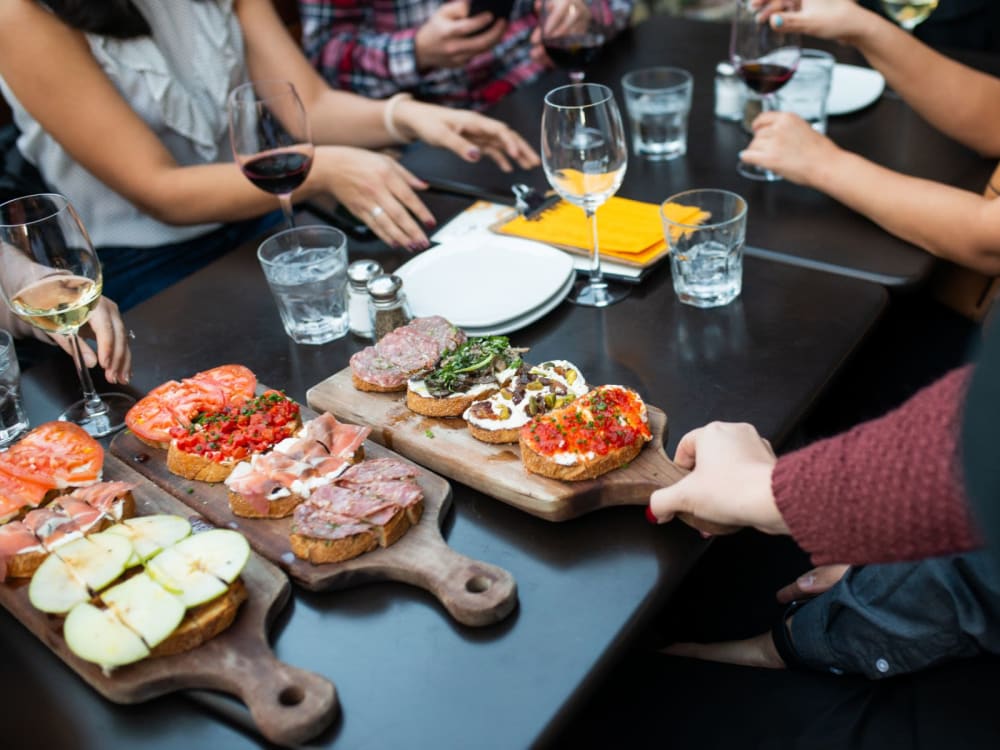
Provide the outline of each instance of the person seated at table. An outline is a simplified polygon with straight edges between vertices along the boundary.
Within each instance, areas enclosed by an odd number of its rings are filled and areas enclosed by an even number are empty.
[[[929,18],[918,25],[913,32],[916,37],[928,44],[939,47],[1000,52],[1000,5],[993,0],[944,0],[934,9]],[[881,11],[884,6],[883,0],[859,0],[859,4],[873,11]]]
[[[17,146],[50,186],[74,202],[105,266],[105,291],[125,309],[261,231],[261,223],[240,224],[275,211],[276,197],[254,187],[232,162],[227,129],[226,99],[230,89],[250,79],[287,79],[294,83],[309,115],[316,153],[308,178],[293,196],[297,200],[328,192],[369,225],[388,244],[418,249],[430,246],[423,227],[433,226],[435,220],[416,193],[425,184],[389,156],[369,150],[416,139],[451,150],[469,162],[488,156],[506,171],[537,166],[539,157],[519,135],[499,121],[478,114],[411,101],[396,101],[393,106],[329,88],[311,67],[268,0],[118,0],[114,2],[6,0],[0,4],[0,84],[21,132]]]
[[[1000,190],[1000,175],[995,175],[984,195],[892,171],[837,146],[831,139],[816,132],[800,118],[790,113],[766,112],[753,121],[754,138],[741,155],[743,161],[773,170],[790,181],[819,190],[861,213],[891,233],[933,254],[991,277],[1000,275],[1000,201],[989,200]],[[785,0],[756,0],[773,27],[854,45],[886,79],[888,85],[927,121],[947,135],[986,156],[1000,157],[1000,86],[1000,79],[959,64],[930,48],[892,22],[847,0],[801,0],[799,11],[784,11]]]
[[[538,0],[514,0],[509,18],[496,18],[489,11],[470,15],[470,0],[397,0],[368,3],[337,0],[299,0],[303,45],[309,59],[331,85],[381,99],[406,91],[425,101],[466,108],[484,109],[518,87],[532,82],[550,63],[544,52],[538,27]],[[623,30],[631,16],[634,0],[610,0],[614,32]],[[564,0],[568,10],[589,15],[590,10],[581,0]]]

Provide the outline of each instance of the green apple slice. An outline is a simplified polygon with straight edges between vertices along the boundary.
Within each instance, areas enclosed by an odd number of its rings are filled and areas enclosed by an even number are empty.
[[[136,553],[129,562],[130,567],[144,562],[158,553],[163,549],[176,543],[191,533],[191,524],[182,517],[174,515],[154,515],[128,519],[107,529],[105,533],[109,533],[127,537],[131,542]]]
[[[57,548],[54,554],[64,561],[76,578],[80,580],[93,592],[98,592],[119,577],[126,568],[127,563],[133,552],[132,543],[124,537],[103,532],[79,539]]]
[[[63,614],[69,611],[73,606],[90,598],[90,593],[85,583],[75,575],[67,564],[57,555],[51,554],[42,563],[32,577],[29,587],[29,600],[36,609],[53,614]]]
[[[173,548],[189,559],[196,568],[213,575],[227,583],[231,583],[240,575],[250,558],[250,547],[245,537],[236,531],[224,529],[215,529],[190,536],[175,544]]]
[[[187,608],[194,607],[209,601],[223,594],[229,586],[216,576],[200,568],[174,546],[166,549],[147,563],[146,570],[152,579],[162,585],[169,591],[177,595]]]
[[[141,573],[104,591],[99,597],[122,623],[139,635],[149,648],[153,648],[167,638],[179,625],[185,614],[186,608],[179,598],[165,589],[145,574]]]
[[[77,605],[69,612],[63,627],[63,633],[67,644],[72,652],[84,660],[95,663],[106,669],[133,663],[149,656],[149,650],[141,638],[128,627],[120,622],[112,610],[102,610],[86,601]]]

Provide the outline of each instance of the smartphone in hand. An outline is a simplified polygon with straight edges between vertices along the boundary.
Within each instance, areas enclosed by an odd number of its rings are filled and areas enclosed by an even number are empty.
[[[486,11],[492,13],[494,19],[508,18],[513,10],[515,0],[469,0],[469,11],[468,16],[471,17]]]

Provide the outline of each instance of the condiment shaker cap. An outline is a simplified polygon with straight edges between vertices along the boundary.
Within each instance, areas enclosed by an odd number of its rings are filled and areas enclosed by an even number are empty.
[[[382,273],[382,269],[379,263],[373,260],[367,259],[353,261],[348,268],[348,278],[351,286],[361,291],[365,290],[368,281],[372,278]]]
[[[401,278],[393,274],[380,274],[370,279],[367,284],[367,289],[371,298],[376,305],[382,305],[389,304],[396,301],[399,293],[402,288],[403,282]]]
[[[735,68],[729,61],[720,61],[716,67],[716,74],[727,77],[734,76],[737,74]]]

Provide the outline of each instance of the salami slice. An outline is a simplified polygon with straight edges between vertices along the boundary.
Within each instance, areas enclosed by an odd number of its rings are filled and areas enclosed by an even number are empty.
[[[377,481],[408,479],[416,476],[416,471],[412,465],[393,458],[380,458],[367,460],[352,467],[345,472],[336,483],[341,484],[365,484]]]

